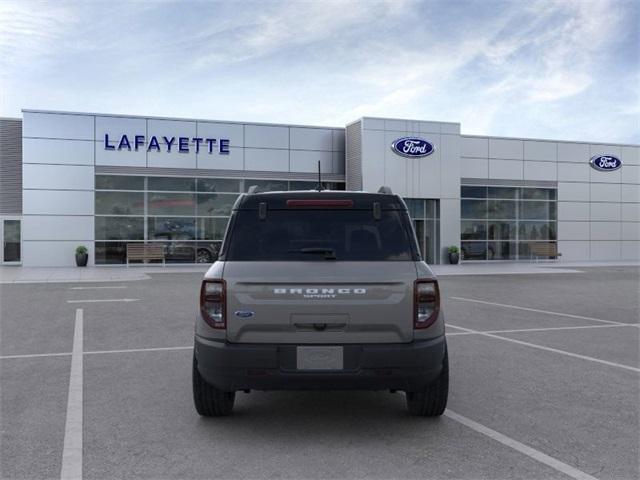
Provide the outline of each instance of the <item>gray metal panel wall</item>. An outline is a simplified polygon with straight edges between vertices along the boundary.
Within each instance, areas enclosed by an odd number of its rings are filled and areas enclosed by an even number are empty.
[[[5,214],[22,215],[22,121],[19,119],[0,119],[0,214]]]
[[[363,186],[362,171],[362,122],[358,121],[346,127],[346,136],[345,140],[346,146],[346,166],[345,170],[346,174],[346,190],[362,190]]]

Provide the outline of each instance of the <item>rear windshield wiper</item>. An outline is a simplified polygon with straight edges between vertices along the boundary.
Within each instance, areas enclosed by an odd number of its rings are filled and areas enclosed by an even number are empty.
[[[317,253],[325,255],[325,259],[331,260],[335,260],[336,258],[335,250],[331,248],[325,247],[308,247],[295,250],[289,250],[289,253],[298,253],[313,254]]]

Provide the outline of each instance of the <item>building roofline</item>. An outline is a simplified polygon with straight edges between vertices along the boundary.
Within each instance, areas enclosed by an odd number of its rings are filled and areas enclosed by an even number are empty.
[[[460,137],[471,138],[496,139],[505,140],[539,141],[543,142],[562,143],[573,143],[595,145],[606,145],[624,147],[640,147],[640,144],[621,143],[600,141],[571,140],[567,140],[543,138],[519,137],[511,137],[487,135],[477,135],[461,134]]]
[[[10,117],[6,117],[0,116],[0,120],[5,120],[18,121],[22,122],[22,118]]]
[[[82,112],[36,109],[22,109],[22,113],[39,113],[50,114],[73,115],[80,115],[106,117],[133,118],[141,118],[159,120],[194,122],[221,123],[229,124],[244,125],[276,126],[281,127],[307,128],[337,130],[344,130],[344,127],[312,125],[277,123],[242,121],[237,121],[210,119],[175,117],[170,117],[147,115],[138,115],[110,113]]]

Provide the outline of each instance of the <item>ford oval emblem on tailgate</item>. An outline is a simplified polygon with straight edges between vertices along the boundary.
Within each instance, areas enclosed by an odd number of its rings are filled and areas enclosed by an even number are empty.
[[[235,314],[237,317],[244,318],[248,318],[254,316],[254,312],[253,311],[249,311],[239,310],[240,311],[236,311]]]
[[[416,137],[404,137],[395,140],[392,144],[391,147],[394,152],[405,157],[423,157],[432,154],[436,148],[428,141],[424,139]]]

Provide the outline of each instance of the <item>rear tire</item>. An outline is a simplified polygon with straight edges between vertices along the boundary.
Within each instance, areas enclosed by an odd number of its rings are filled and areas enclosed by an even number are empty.
[[[443,414],[446,408],[448,396],[449,377],[448,356],[448,352],[445,346],[445,351],[441,373],[424,391],[414,392],[406,392],[407,408],[412,415],[419,416],[439,416]]]
[[[225,392],[218,389],[209,384],[203,379],[198,370],[196,360],[194,355],[193,362],[192,380],[193,386],[193,396],[195,408],[198,414],[202,416],[209,417],[226,416],[231,414],[233,409],[235,397],[235,392]]]

